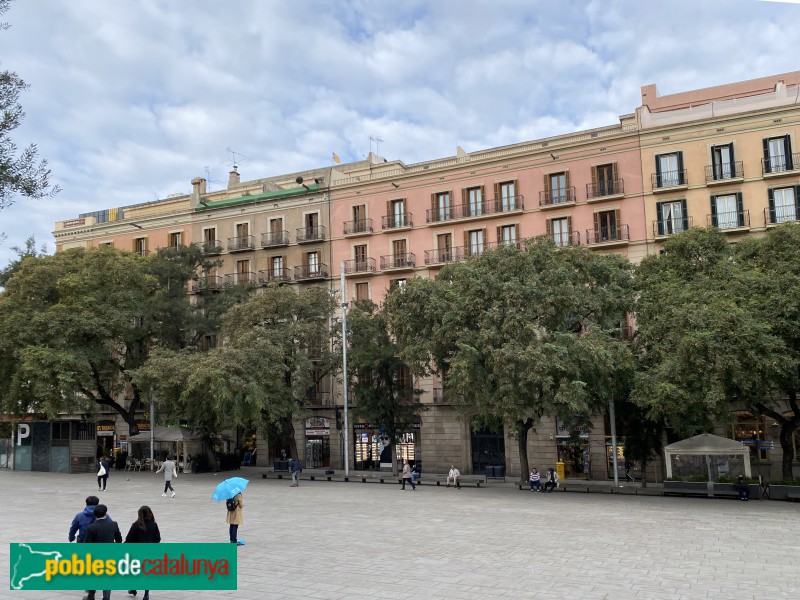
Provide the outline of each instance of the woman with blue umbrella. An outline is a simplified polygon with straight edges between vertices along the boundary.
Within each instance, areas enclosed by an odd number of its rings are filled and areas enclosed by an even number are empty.
[[[211,498],[218,502],[225,501],[227,510],[226,521],[229,525],[229,536],[230,542],[240,545],[245,545],[244,540],[238,540],[238,529],[239,525],[243,524],[243,510],[244,504],[242,496],[242,492],[246,487],[249,482],[247,479],[236,477],[227,479],[216,486]]]

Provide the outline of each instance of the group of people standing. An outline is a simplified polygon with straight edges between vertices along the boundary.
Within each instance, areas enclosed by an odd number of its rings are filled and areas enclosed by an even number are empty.
[[[559,476],[554,467],[550,467],[546,475],[547,478],[542,488],[541,483],[541,475],[535,466],[533,467],[530,473],[529,477],[530,491],[550,492],[558,486],[560,481]]]
[[[111,519],[106,505],[100,504],[98,496],[90,496],[85,499],[86,506],[73,520],[68,535],[68,541],[82,543],[122,543],[123,539],[118,524]],[[137,515],[137,520],[133,522],[124,540],[125,543],[159,543],[161,539],[160,531],[152,511],[149,506],[144,505],[139,508]],[[95,600],[96,590],[88,590],[83,600]],[[111,590],[102,590],[102,600],[110,600]],[[144,590],[143,600],[149,600],[149,590]],[[129,595],[137,596],[137,590],[128,590]]]

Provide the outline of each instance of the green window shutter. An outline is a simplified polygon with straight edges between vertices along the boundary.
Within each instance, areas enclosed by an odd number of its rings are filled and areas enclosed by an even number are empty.
[[[786,156],[785,161],[787,170],[794,170],[793,159],[791,151],[791,142],[790,138],[787,134],[784,138],[784,151]]]
[[[769,138],[764,138],[763,141],[763,149],[764,169],[764,173],[771,173],[771,164],[769,150]]]
[[[794,191],[795,193],[795,220],[800,221],[800,186],[796,186]]]
[[[717,211],[716,196],[712,195],[710,198],[711,210],[711,223],[712,227],[718,227]]]
[[[657,215],[657,227],[658,235],[660,236],[664,235],[664,224],[662,218],[662,203],[658,202],[660,203],[656,203]]]
[[[683,160],[682,151],[678,151],[677,154],[678,182],[681,186],[682,185],[686,184],[686,178],[684,172]]]
[[[736,195],[737,215],[738,221],[738,226],[741,227],[745,226],[745,220],[743,206],[743,200],[741,192],[737,192]]]
[[[774,200],[774,194],[773,189],[769,189],[768,192],[769,214],[769,223],[775,224],[776,220],[776,214]]]
[[[655,155],[656,177],[656,186],[654,187],[660,188],[662,185],[662,175],[661,170],[660,155]]]

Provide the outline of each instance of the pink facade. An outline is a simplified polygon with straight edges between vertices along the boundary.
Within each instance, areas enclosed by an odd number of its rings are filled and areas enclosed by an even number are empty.
[[[560,245],[586,245],[599,251],[615,252],[637,261],[646,251],[646,227],[642,194],[640,154],[636,128],[624,125],[490,150],[417,165],[387,165],[384,171],[331,187],[332,274],[339,276],[341,260],[347,261],[347,300],[366,298],[380,303],[391,283],[417,276],[433,276],[446,262],[466,259],[500,243],[517,243],[529,237],[546,235]]]

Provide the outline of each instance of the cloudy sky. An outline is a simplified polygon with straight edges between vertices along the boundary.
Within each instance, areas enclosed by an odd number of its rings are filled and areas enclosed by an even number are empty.
[[[168,193],[189,193],[193,176],[207,176],[212,190],[223,188],[234,149],[244,180],[328,165],[334,151],[345,161],[360,159],[370,151],[370,137],[380,137],[379,154],[411,163],[455,154],[457,144],[471,151],[618,122],[618,115],[632,112],[640,103],[640,85],[654,83],[665,94],[796,70],[800,4],[746,0],[406,0],[402,3],[377,0],[234,0],[15,0],[3,18],[12,27],[0,33],[0,67],[16,71],[32,87],[21,97],[27,118],[13,136],[19,147],[35,142],[62,190],[55,198],[37,201],[22,200],[0,212],[0,230],[8,235],[0,247],[0,265],[5,265],[30,234],[54,251],[51,234],[54,222],[89,211],[164,198]]]

